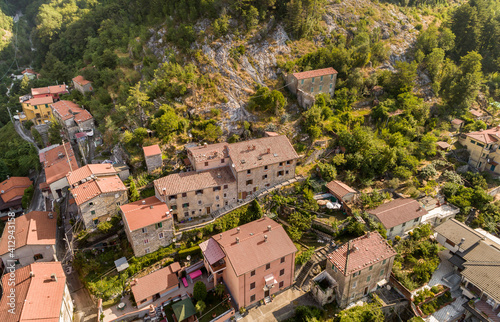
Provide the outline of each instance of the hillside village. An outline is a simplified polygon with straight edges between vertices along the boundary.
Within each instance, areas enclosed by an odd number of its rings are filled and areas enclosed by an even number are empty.
[[[0,125],[0,321],[161,321],[176,322],[331,321],[500,321],[500,90],[500,50],[494,38],[500,35],[496,2],[411,3],[308,1],[250,1],[228,5],[225,1],[161,2],[145,0],[73,3],[62,1],[0,3],[0,28],[5,36],[0,43],[0,69],[6,67],[6,80],[1,79]],[[61,25],[55,26],[49,17],[61,17]],[[2,65],[13,56],[12,67]],[[16,9],[14,18],[3,15]]]

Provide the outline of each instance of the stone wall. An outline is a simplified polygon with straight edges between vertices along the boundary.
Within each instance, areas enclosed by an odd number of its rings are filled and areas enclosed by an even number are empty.
[[[161,227],[158,227],[157,223],[145,227],[145,233],[142,228],[129,232],[128,226],[126,230],[129,241],[134,251],[134,256],[139,257],[155,251],[161,247],[165,247],[171,244],[172,240],[174,237],[174,229],[172,216],[170,218],[161,222]]]
[[[157,155],[147,156],[146,155],[145,159],[148,173],[151,173],[157,169],[161,168],[163,164],[162,155],[160,154]]]
[[[120,191],[118,192],[104,193],[83,203],[79,207],[79,213],[82,217],[82,221],[83,221],[86,229],[95,228],[99,222],[105,221],[111,216],[117,214],[119,210],[119,206],[127,203],[128,201],[127,191]]]

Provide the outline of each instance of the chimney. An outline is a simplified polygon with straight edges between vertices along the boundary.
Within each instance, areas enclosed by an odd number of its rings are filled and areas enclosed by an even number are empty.
[[[236,243],[239,244],[240,239],[237,237],[236,238]]]
[[[30,277],[33,277],[31,278],[35,277],[35,275],[33,271],[30,271]]]
[[[144,201],[146,200],[142,200],[142,203],[144,206],[146,202]]]
[[[371,231],[368,231],[366,235],[367,238],[369,238],[371,234]]]
[[[461,238],[461,240],[459,244],[456,246],[460,246],[459,247],[465,242],[465,238],[463,238],[465,237]]]
[[[222,234],[220,234],[220,239],[222,239]]]
[[[268,231],[271,231],[272,229],[271,225],[268,225],[267,227]]]
[[[239,234],[240,230],[240,227],[237,227],[237,231]]]
[[[256,148],[256,146],[254,144],[252,147],[252,150],[255,150]]]
[[[153,205],[152,206],[151,204],[150,209],[153,209]]]
[[[206,141],[204,144],[205,149],[207,146],[208,148],[208,145]]]
[[[51,280],[57,282],[57,278],[56,274],[51,274]]]
[[[270,154],[271,153],[271,149],[269,148],[267,148],[267,154]]]
[[[268,240],[268,236],[266,235],[264,235],[264,239],[266,243]]]

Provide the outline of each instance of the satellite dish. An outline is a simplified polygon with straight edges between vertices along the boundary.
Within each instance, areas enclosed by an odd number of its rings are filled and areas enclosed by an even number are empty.
[[[188,255],[187,258],[188,261],[192,260],[191,259],[191,255]]]
[[[176,241],[175,237],[174,239],[173,237],[172,242],[175,243]]]

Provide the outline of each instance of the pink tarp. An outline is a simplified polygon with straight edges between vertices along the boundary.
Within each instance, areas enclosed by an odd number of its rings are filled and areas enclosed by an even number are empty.
[[[182,280],[184,287],[188,288],[186,287],[188,287],[188,283],[186,278],[184,277],[183,276]]]
[[[189,274],[190,277],[193,281],[196,278],[201,276],[202,274],[201,270],[198,270],[194,272]]]

